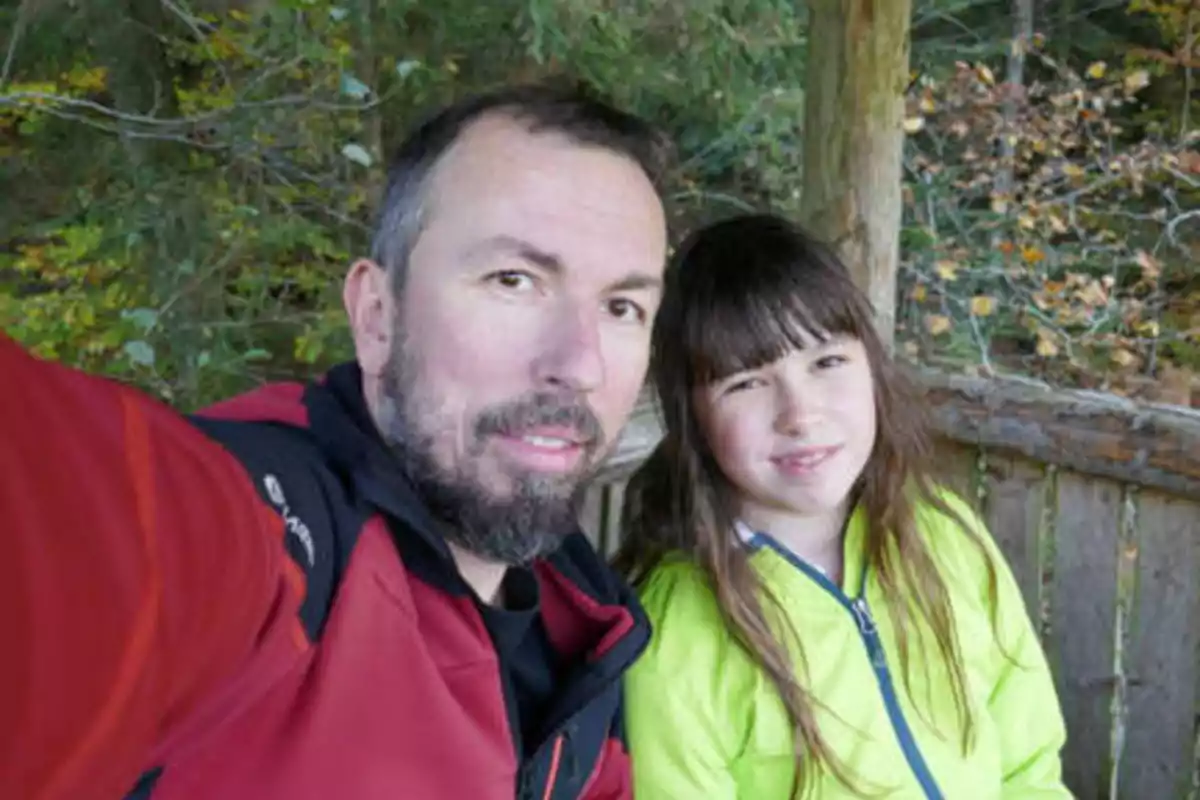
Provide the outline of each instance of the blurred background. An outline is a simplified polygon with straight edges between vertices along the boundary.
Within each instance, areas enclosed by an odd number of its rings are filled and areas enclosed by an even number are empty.
[[[391,142],[423,111],[474,88],[548,74],[575,75],[665,127],[678,141],[681,160],[669,186],[679,224],[764,205],[799,214],[805,182],[805,94],[823,65],[808,62],[809,41],[821,41],[805,2],[777,0],[397,0],[4,0],[0,16],[0,326],[42,354],[131,381],[188,410],[270,377],[305,375],[349,354],[338,293],[347,263],[363,253]],[[1200,2],[1193,0],[913,0],[909,74],[879,75],[906,95],[901,254],[895,312],[897,352],[908,360],[985,375],[1012,374],[1184,405],[1200,405],[1200,267],[1200,95]]]

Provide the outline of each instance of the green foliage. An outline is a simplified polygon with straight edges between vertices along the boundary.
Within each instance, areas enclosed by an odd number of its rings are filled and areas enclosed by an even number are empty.
[[[0,207],[10,239],[0,247],[0,325],[46,355],[136,382],[188,408],[272,376],[305,374],[349,354],[339,296],[341,278],[352,259],[365,253],[372,204],[382,181],[386,147],[416,115],[462,92],[508,79],[564,71],[588,78],[619,101],[665,121],[682,142],[685,162],[676,187],[681,214],[725,198],[742,205],[718,184],[788,197],[799,162],[796,137],[803,24],[793,3],[633,3],[619,14],[601,4],[536,2],[482,4],[457,0],[442,3],[305,0],[259,4],[225,4],[220,11],[126,0],[104,10],[138,24],[98,40],[86,26],[60,26],[66,15],[48,12],[25,22],[11,81],[0,86],[0,174],[6,186],[18,187]],[[157,68],[129,70],[124,51]],[[148,36],[149,16],[169,10]]]
[[[388,148],[417,116],[464,92],[513,79],[563,72],[586,78],[623,104],[659,121],[678,141],[682,161],[670,188],[679,223],[765,204],[794,212],[803,186],[801,140],[807,25],[803,4],[786,0],[592,0],[402,0],[109,0],[77,8],[65,3],[26,3],[0,12],[6,58],[0,76],[0,320],[0,326],[45,355],[136,383],[187,409],[270,378],[304,376],[350,354],[340,302],[341,279],[352,260],[364,254]],[[1035,153],[1014,170],[1018,184],[1006,210],[991,207],[996,160],[982,140],[1003,115],[995,86],[974,97],[958,60],[1002,70],[1012,31],[1010,0],[915,0],[912,103],[927,125],[910,138],[901,320],[924,358],[980,360],[980,343],[1019,350],[1015,359],[989,351],[990,363],[1080,381],[1080,374],[1145,373],[1196,366],[1195,306],[1186,303],[1195,218],[1165,229],[1196,199],[1186,137],[1199,115],[1183,101],[1188,19],[1172,3],[1135,1],[1132,12],[1110,0],[1069,0],[1041,11],[1036,26],[1049,42],[1029,81],[1044,87],[1026,121],[1063,126],[1071,114],[1043,112],[1059,94],[1080,88],[1089,102],[1108,84],[1144,70],[1151,83],[1135,92],[1140,102],[1105,110],[1062,159],[1085,174],[1047,179],[1040,170],[1051,157]],[[1010,310],[1060,282],[1069,307],[1097,281],[1107,294],[1103,325],[1095,314],[1054,341],[1094,337],[1096,358],[1038,356],[1039,330]],[[1136,165],[1076,205],[1068,234],[1057,233],[1045,209],[1105,176],[1110,159]],[[1153,287],[1137,286],[1140,258],[1158,271]],[[1027,125],[1018,131],[1024,148],[1050,132]],[[1087,78],[1088,64],[1106,62],[1108,77]],[[1113,367],[1114,347],[1135,359]],[[965,120],[972,136],[955,136],[951,127]],[[1059,314],[1052,291],[1042,314]],[[1142,302],[1136,320],[1122,303]]]

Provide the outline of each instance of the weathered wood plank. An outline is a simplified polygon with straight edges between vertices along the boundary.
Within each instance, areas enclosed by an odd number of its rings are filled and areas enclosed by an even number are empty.
[[[1120,797],[1125,798],[1184,798],[1191,787],[1197,716],[1200,712],[1200,504],[1147,491],[1139,499],[1138,525],[1140,534],[1136,593],[1129,641],[1128,670],[1128,721],[1125,746],[1120,769]]]
[[[988,459],[984,482],[985,506],[985,522],[1005,557],[1021,590],[1032,619],[1040,620],[1042,603],[1042,526],[1046,505],[1046,471],[1044,467],[1028,460],[996,456]]]
[[[935,477],[944,486],[955,492],[973,508],[979,511],[979,488],[981,481],[979,470],[980,460],[980,452],[977,447],[965,446],[951,440],[943,440],[939,445],[934,472]]]
[[[936,430],[950,438],[1023,455],[1043,463],[1054,463],[1081,472],[1189,496],[1200,496],[1200,413],[1187,409],[1144,405],[1108,394],[1063,390],[1021,381],[978,378],[923,369],[917,373],[917,381],[924,390]]]
[[[1051,615],[1052,629],[1048,649],[1069,733],[1064,755],[1064,778],[1077,797],[1086,799],[1108,797],[1111,757],[1114,641],[1121,493],[1120,485],[1066,472],[1058,477],[1057,505],[1054,525],[1055,553]]]

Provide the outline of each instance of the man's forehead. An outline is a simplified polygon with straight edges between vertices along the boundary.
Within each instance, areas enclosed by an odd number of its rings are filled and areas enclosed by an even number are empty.
[[[573,261],[607,258],[657,275],[662,273],[666,247],[665,216],[658,194],[638,165],[626,156],[597,147],[574,144],[561,135],[532,133],[510,120],[480,121],[448,155],[431,182],[427,221],[434,225],[439,218],[472,249],[506,249],[514,253],[518,242],[569,267]]]

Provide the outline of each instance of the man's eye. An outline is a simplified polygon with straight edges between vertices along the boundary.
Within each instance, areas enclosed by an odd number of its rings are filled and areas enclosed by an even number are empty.
[[[610,314],[617,319],[629,321],[644,322],[646,319],[646,313],[642,307],[636,303],[625,298],[616,298],[608,301],[608,309]]]
[[[533,277],[527,273],[517,270],[506,270],[493,273],[487,279],[505,289],[515,291],[522,291],[533,287],[534,283]]]

